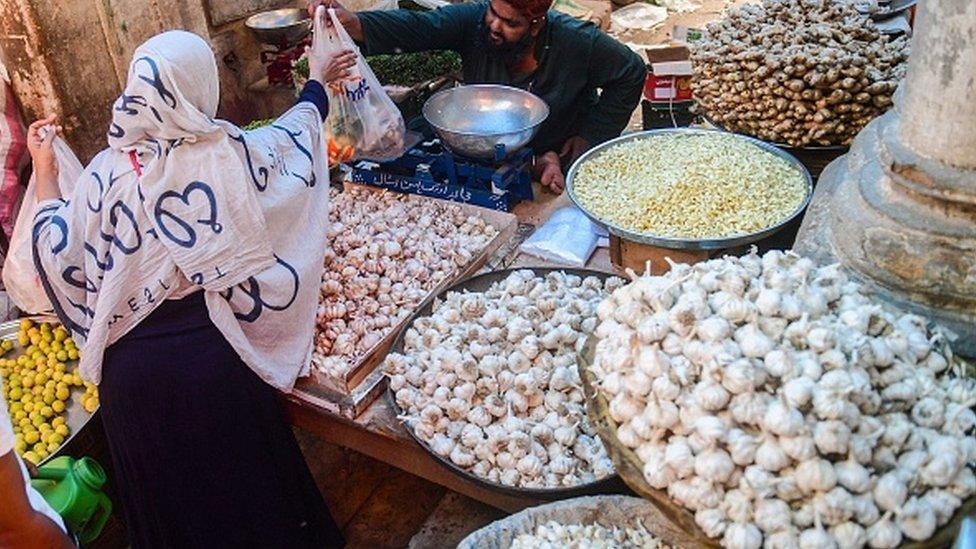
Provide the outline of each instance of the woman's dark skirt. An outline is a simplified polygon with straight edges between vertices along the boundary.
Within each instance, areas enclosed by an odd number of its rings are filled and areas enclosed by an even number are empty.
[[[131,332],[109,348],[105,354],[100,389],[101,413],[116,471],[113,481],[120,497],[132,545],[137,548],[162,547],[341,547],[342,538],[324,503],[283,414],[275,391],[247,367],[210,320],[201,292],[179,301],[167,301]]]

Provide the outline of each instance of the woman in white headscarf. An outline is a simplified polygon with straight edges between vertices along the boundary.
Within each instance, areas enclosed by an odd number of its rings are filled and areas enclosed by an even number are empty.
[[[100,385],[102,417],[113,457],[114,477],[134,547],[327,547],[342,543],[280,408],[274,388],[288,392],[309,367],[328,216],[328,175],[321,127],[328,108],[323,83],[346,76],[356,56],[346,51],[330,59],[314,50],[310,58],[311,78],[295,106],[266,128],[246,132],[216,117],[219,94],[217,65],[207,42],[189,32],[173,31],[154,36],[135,51],[124,92],[114,104],[106,149],[93,158],[71,196],[60,197],[51,143],[55,130],[53,116],[33,124],[29,133],[39,201],[34,223],[35,264],[57,314],[82,347],[81,376]]]

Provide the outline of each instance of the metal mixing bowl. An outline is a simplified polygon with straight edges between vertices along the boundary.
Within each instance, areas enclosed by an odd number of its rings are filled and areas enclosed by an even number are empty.
[[[524,90],[500,85],[471,85],[446,89],[432,96],[423,106],[423,115],[441,138],[442,142],[454,153],[467,157],[490,160],[501,160],[522,148],[535,136],[539,127],[549,115],[549,108],[542,99]]]
[[[245,22],[245,26],[253,32],[257,40],[268,45],[288,47],[296,45],[311,32],[312,21],[305,9],[288,8],[262,12],[249,17]]]
[[[804,212],[811,199],[813,191],[813,179],[804,165],[792,155],[770,144],[748,136],[710,129],[686,128],[668,128],[628,134],[606,142],[591,149],[578,158],[571,167],[566,178],[566,190],[571,199],[581,211],[597,224],[603,226],[611,233],[626,240],[652,246],[674,249],[691,250],[711,250],[726,249],[748,245],[774,234]],[[751,233],[703,238],[662,236],[631,230],[601,218],[587,209],[580,201],[575,190],[575,181],[581,166],[619,144],[654,136],[669,135],[706,135],[710,133],[719,133],[736,137],[749,143],[788,162],[798,173],[806,190],[804,198],[790,214],[771,226]]]

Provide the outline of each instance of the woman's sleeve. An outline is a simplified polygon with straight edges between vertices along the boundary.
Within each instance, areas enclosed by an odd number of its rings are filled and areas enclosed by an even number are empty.
[[[85,237],[80,224],[84,222],[82,209],[88,207],[83,197],[76,196],[65,199],[54,199],[42,201],[37,205],[32,227],[33,254],[34,264],[43,287],[50,300],[55,312],[66,326],[73,327],[74,323],[67,320],[80,314],[91,315],[85,308],[87,293],[97,291],[96,283],[87,277],[85,271]],[[107,263],[112,260],[106,256],[103,261]]]
[[[296,103],[308,102],[312,103],[318,111],[322,120],[326,119],[329,110],[328,97],[324,86],[316,80],[308,80],[305,84],[300,94]]]

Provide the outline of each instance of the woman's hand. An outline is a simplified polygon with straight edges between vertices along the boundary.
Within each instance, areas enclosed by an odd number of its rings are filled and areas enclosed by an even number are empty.
[[[62,128],[55,126],[57,115],[50,115],[45,118],[34,122],[29,126],[27,146],[32,159],[33,167],[35,174],[53,174],[56,178],[58,171],[53,149],[53,139]]]
[[[32,159],[35,181],[35,194],[38,201],[61,197],[58,185],[58,168],[53,147],[53,141],[56,135],[61,132],[62,128],[56,125],[57,116],[52,114],[31,124],[28,130],[27,146]]]
[[[325,84],[328,84],[348,78],[350,75],[350,69],[356,65],[357,59],[356,53],[351,50],[343,50],[338,52],[330,58],[325,59],[324,67],[319,68],[317,74],[321,74],[319,81]],[[312,70],[311,59],[310,57],[310,71]]]

